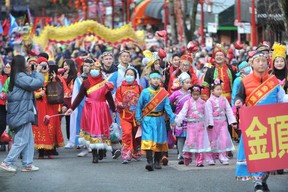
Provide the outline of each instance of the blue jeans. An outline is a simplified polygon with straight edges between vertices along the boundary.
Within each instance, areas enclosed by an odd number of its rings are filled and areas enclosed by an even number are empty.
[[[33,162],[34,152],[34,140],[31,123],[28,123],[23,125],[18,129],[20,129],[13,137],[13,144],[9,153],[4,162],[7,165],[14,165],[16,160],[17,160],[21,152],[22,156],[22,166],[23,168],[31,166]]]

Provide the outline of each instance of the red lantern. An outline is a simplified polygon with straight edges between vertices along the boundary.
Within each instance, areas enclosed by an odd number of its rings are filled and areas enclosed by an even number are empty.
[[[190,41],[187,46],[187,50],[191,53],[198,51],[198,44],[192,41]]]
[[[243,49],[244,46],[242,46],[244,45],[239,42],[241,41],[237,41],[234,45],[235,49],[239,49],[237,50]]]
[[[161,47],[158,51],[158,56],[162,59],[166,57],[166,53]]]
[[[161,38],[165,38],[167,36],[167,32],[164,30],[160,31],[157,31],[156,34],[158,36]]]

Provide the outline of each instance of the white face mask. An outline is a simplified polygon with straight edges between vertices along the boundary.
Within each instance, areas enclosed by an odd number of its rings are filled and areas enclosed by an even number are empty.
[[[95,77],[99,76],[100,72],[100,70],[93,69],[90,71],[90,75],[93,77]]]

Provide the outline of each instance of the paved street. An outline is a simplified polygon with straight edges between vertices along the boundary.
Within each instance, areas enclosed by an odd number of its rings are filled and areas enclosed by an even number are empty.
[[[165,167],[161,170],[157,170],[153,172],[148,172],[144,169],[145,163],[145,159],[139,162],[132,162],[127,165],[122,165],[120,159],[114,161],[111,156],[108,152],[108,157],[98,164],[91,164],[92,158],[90,153],[87,157],[80,158],[76,156],[79,150],[75,149],[58,149],[60,155],[52,160],[45,159],[41,160],[35,159],[35,165],[40,166],[40,171],[32,173],[25,173],[19,172],[13,174],[0,171],[0,191],[3,192],[27,192],[39,191],[43,192],[58,191],[69,191],[73,192],[86,191],[100,191],[106,192],[115,191],[119,192],[134,191],[147,192],[145,191],[172,192],[180,192],[193,191],[200,192],[204,191],[213,192],[232,192],[236,191],[243,192],[253,191],[253,186],[252,182],[240,182],[235,181],[235,158],[231,161],[229,166],[224,166],[218,163],[215,167],[207,166],[198,169],[194,164],[188,167],[177,164],[176,156],[176,150],[171,150],[170,155],[170,159],[169,166]],[[278,175],[270,177],[268,183],[272,192],[288,192],[288,187],[287,183],[288,177],[288,173],[283,176]],[[8,152],[0,152],[0,158],[2,161]],[[20,166],[20,160],[16,163]]]

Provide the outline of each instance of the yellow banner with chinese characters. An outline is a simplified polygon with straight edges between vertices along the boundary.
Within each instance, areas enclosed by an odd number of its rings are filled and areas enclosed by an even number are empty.
[[[242,132],[243,141],[248,168],[249,172],[260,172],[284,169],[288,168],[288,103],[281,104],[276,104],[257,106],[244,108],[240,109],[240,116],[241,122],[240,124]]]

